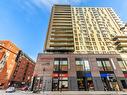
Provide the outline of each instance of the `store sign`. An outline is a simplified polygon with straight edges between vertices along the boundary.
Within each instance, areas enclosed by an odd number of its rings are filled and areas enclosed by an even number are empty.
[[[108,74],[104,73],[106,74],[101,74],[100,73],[101,77],[105,77],[112,76],[111,74]]]
[[[50,63],[49,63],[45,62],[47,63],[43,63],[40,65],[50,65]]]
[[[87,73],[83,76],[88,77],[92,77],[92,74],[91,73]]]
[[[68,77],[68,74],[59,74],[55,73],[54,75],[53,73],[53,77],[60,77],[58,76],[63,77]]]
[[[53,60],[53,59],[49,57],[50,58],[39,58],[38,61],[49,61]]]
[[[127,78],[127,74],[124,74],[125,78]]]

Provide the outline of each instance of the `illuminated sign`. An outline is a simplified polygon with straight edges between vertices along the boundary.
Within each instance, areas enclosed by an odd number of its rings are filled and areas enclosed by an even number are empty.
[[[68,74],[61,74],[55,73],[54,72],[53,77],[68,77]]]
[[[87,73],[83,75],[86,77],[92,77],[92,74],[91,73]]]
[[[104,73],[99,75],[101,75],[101,77],[105,77],[112,76],[111,74]]]
[[[38,61],[49,61],[53,60],[53,58],[39,58]]]
[[[127,78],[127,74],[124,74],[125,78]]]

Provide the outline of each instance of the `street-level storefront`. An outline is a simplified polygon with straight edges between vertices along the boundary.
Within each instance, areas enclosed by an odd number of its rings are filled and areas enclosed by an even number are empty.
[[[77,76],[78,90],[83,91],[87,91],[94,90],[94,86],[92,76],[90,69],[89,63],[88,60],[80,58],[77,58],[75,59],[76,63],[76,68]]]
[[[54,61],[54,65],[53,74],[52,78],[53,76],[52,83],[52,90],[55,91],[67,91],[68,89],[68,62],[67,58],[55,58]]]
[[[99,58],[98,57],[97,62],[99,68],[100,74],[104,88],[105,91],[119,91],[120,90],[119,85],[117,81],[116,77],[114,73],[113,68],[109,59],[110,58]]]
[[[40,69],[38,72],[41,73],[43,77],[42,88],[45,91],[120,91],[124,89],[126,89],[127,83],[126,74],[124,74],[122,70],[121,70],[117,60],[120,56],[114,55],[102,55],[104,56],[98,55],[88,55],[78,54],[80,55],[72,54],[41,54],[38,57],[39,62],[36,64],[40,64],[39,67]],[[40,70],[43,70],[44,66],[45,67],[45,72],[41,72]],[[115,69],[114,67],[115,65]]]

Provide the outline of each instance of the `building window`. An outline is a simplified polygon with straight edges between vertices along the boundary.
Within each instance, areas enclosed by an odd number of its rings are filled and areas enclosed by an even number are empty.
[[[88,60],[85,60],[79,59],[77,57],[76,62],[76,67],[77,71],[90,71],[90,68]]]
[[[94,87],[92,77],[90,70],[90,68],[88,60],[86,60],[81,58],[77,58],[75,59],[76,61],[76,65],[77,77],[78,89],[82,91],[83,90],[87,91],[92,90],[94,90]]]
[[[68,69],[68,64],[66,59],[62,59],[60,60],[55,60],[54,63],[54,71],[60,71],[58,70],[63,71],[67,71]]]
[[[117,60],[120,67],[125,77],[127,78],[127,60],[124,60],[120,58],[117,59]]]
[[[101,58],[103,59],[99,58],[101,59],[97,59],[97,63],[100,71],[112,71],[113,70],[111,65],[109,59],[105,59]]]
[[[104,86],[104,90],[107,91],[119,91],[120,90],[119,87],[116,77],[113,71],[112,67],[108,58],[97,58],[97,62],[100,72],[101,79]]]
[[[76,46],[76,50],[79,50],[79,48],[80,47]]]
[[[68,90],[68,62],[67,58],[55,58],[54,61],[54,66],[53,77],[52,86],[53,84],[52,90],[55,91],[64,90]]]
[[[119,58],[117,60],[120,67],[121,67],[122,71],[127,71],[127,61],[123,60]]]

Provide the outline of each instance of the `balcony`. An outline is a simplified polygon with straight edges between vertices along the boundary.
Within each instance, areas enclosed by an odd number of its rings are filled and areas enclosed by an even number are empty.
[[[55,12],[54,15],[67,15],[65,16],[70,15],[71,15],[71,12],[67,11],[61,11],[59,12]]]
[[[74,45],[74,43],[68,43],[62,42],[64,43],[50,43],[50,46],[53,47],[66,47],[64,46],[69,47],[73,47]]]
[[[72,21],[70,20],[66,20],[68,21],[62,20],[63,21],[59,20],[53,20],[53,23],[71,23],[72,25]]]
[[[114,41],[121,38],[122,40],[123,38],[127,39],[127,36],[123,35],[125,36],[119,35],[121,36],[117,35],[119,36],[115,36],[112,40]]]
[[[68,23],[62,22],[64,23],[53,23],[53,27],[59,27],[57,26],[61,27],[66,26],[68,27],[68,26],[71,27],[72,27],[72,23],[66,22]]]
[[[50,38],[50,42],[74,42],[73,38],[68,38],[70,39],[66,38]]]
[[[51,34],[51,37],[54,38],[66,37],[70,37],[73,38],[73,34]]]
[[[118,42],[117,47],[127,47],[127,43],[119,43]]]
[[[73,32],[72,31],[68,31],[62,30],[64,31],[58,30],[60,31],[52,31],[52,34],[50,35],[54,35],[65,34],[73,34]]]
[[[72,20],[72,18],[53,18],[53,20],[68,20],[66,21],[71,20]]]
[[[127,43],[127,39],[125,40],[123,39],[119,40],[121,39],[117,39],[114,43],[114,44],[118,45],[116,44],[123,43]]]
[[[74,48],[72,47],[48,47],[50,48],[46,49],[46,51],[51,52],[73,52],[74,50]]]
[[[117,36],[115,36],[112,40],[114,41],[114,45],[115,45],[117,50],[120,52],[127,52],[127,36],[123,35],[125,36],[119,35]]]
[[[117,36],[113,38],[114,44],[117,45],[120,43],[127,43],[127,37],[125,36]]]

